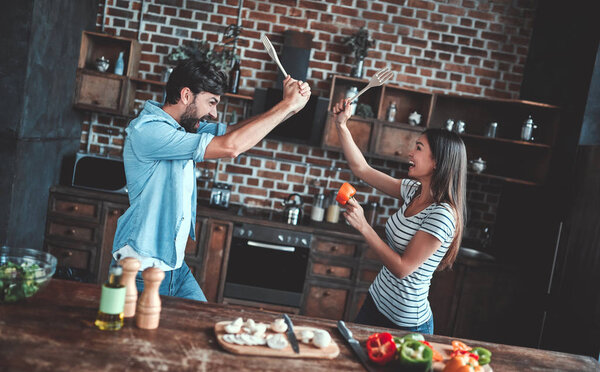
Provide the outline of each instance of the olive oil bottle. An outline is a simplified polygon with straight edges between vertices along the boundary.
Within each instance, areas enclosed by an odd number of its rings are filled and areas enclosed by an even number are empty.
[[[123,324],[124,310],[126,291],[126,287],[121,284],[121,277],[123,273],[123,269],[120,265],[115,263],[109,268],[109,277],[106,283],[102,287],[99,311],[95,324],[100,330],[118,330],[122,328]]]

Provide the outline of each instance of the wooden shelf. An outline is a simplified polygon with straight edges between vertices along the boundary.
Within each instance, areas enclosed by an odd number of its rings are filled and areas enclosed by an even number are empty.
[[[541,148],[550,149],[550,145],[539,143],[508,139],[495,137],[489,137],[478,135],[463,133],[459,135],[462,137],[470,138],[487,141],[494,142],[514,144],[516,145],[525,146],[537,147]]]
[[[164,82],[154,80],[138,78],[136,77],[132,77],[131,80],[137,83],[144,83],[159,86],[166,86],[166,83]]]

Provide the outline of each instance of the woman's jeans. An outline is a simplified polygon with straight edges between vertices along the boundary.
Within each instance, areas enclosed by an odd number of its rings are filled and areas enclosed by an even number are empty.
[[[364,303],[359,312],[354,322],[357,323],[380,327],[397,329],[424,334],[433,334],[434,330],[434,327],[433,316],[426,322],[420,325],[413,327],[402,327],[397,325],[392,322],[385,316],[379,312],[369,292],[367,296]]]

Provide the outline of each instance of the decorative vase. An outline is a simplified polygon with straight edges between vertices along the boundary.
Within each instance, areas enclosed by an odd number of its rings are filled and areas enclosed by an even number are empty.
[[[356,60],[356,62],[351,71],[351,76],[354,77],[358,78],[362,78],[363,74],[363,68],[364,58],[360,58]]]

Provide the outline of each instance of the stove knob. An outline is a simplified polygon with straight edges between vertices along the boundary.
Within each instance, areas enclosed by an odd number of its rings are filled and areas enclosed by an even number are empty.
[[[299,240],[299,237],[295,237],[294,242],[294,244],[298,244]]]
[[[303,238],[302,237],[301,242],[304,246],[308,246],[308,242],[307,239]]]
[[[244,236],[245,230],[242,228],[241,227],[238,231],[238,232],[240,236]]]
[[[250,237],[252,237],[253,233],[253,231],[252,230],[248,230],[247,232],[247,236]]]
[[[284,242],[284,236],[282,235],[278,235],[277,237],[279,241]]]

